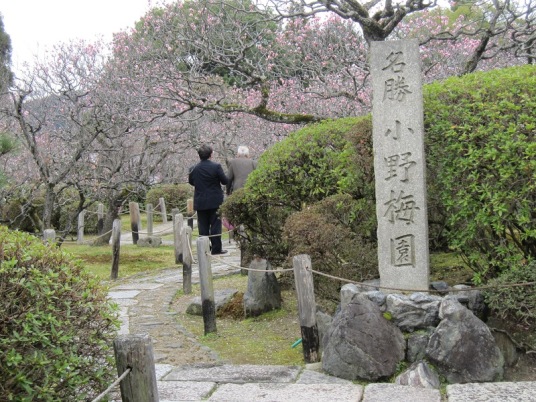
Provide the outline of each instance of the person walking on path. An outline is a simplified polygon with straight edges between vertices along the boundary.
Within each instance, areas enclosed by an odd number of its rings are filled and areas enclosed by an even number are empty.
[[[249,148],[246,146],[238,146],[237,157],[231,160],[228,167],[228,175],[229,181],[227,185],[227,195],[230,195],[234,191],[244,186],[248,176],[256,167],[256,162],[249,158]]]
[[[194,188],[194,208],[197,212],[199,234],[202,236],[210,236],[211,250],[212,255],[224,254],[228,251],[222,249],[221,233],[222,231],[222,223],[218,214],[218,210],[224,199],[224,193],[221,186],[228,184],[228,179],[223,170],[221,165],[210,160],[214,150],[209,146],[205,144],[198,149],[198,154],[201,161],[190,170],[188,178],[189,182]]]

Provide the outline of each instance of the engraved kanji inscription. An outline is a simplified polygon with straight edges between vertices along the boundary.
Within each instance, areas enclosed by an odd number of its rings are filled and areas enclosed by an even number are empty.
[[[399,221],[405,222],[408,225],[414,223],[415,211],[421,209],[416,204],[413,195],[405,195],[404,191],[400,191],[397,197],[394,190],[391,190],[390,195],[390,200],[383,204],[387,206],[385,214],[383,216],[387,218],[393,224]]]
[[[405,235],[401,236],[391,239],[391,264],[395,266],[415,266],[414,235],[410,234]]]
[[[416,165],[417,162],[410,160],[411,152],[407,152],[405,153],[392,155],[384,158],[388,169],[388,173],[386,179],[384,180],[388,181],[396,177],[402,182],[409,182],[409,170],[412,166]]]
[[[400,74],[404,72],[406,64],[403,60],[404,59],[404,55],[402,51],[395,52],[391,51],[386,58],[387,63],[385,67],[382,68],[382,71],[390,71],[397,76],[389,78],[384,82],[384,93],[383,100],[390,99],[388,100],[404,101],[406,95],[412,93],[409,88],[409,86],[406,82],[405,77]]]
[[[381,71],[390,70],[393,72],[396,73],[404,72],[403,71],[405,67],[406,63],[402,61],[403,59],[403,54],[402,50],[397,52],[391,52],[386,58],[388,62],[387,66],[381,69],[383,70]]]
[[[398,77],[387,79],[385,82],[385,87],[383,100],[387,99],[391,100],[404,101],[406,94],[410,94],[412,93],[409,89],[409,85],[405,82],[405,78],[401,76],[396,76]]]
[[[404,129],[401,122],[399,120],[395,120],[395,124],[394,127],[388,128],[385,133],[386,138],[387,137],[392,137],[392,139],[397,140],[401,138],[403,132],[407,131],[410,134],[414,134],[414,130],[412,128],[408,127]]]

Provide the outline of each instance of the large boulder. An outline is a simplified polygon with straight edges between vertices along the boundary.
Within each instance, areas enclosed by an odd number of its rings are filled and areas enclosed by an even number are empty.
[[[446,297],[441,304],[439,314],[441,321],[431,335],[426,351],[427,358],[450,383],[489,382],[500,379],[503,373],[504,361],[503,355],[498,347],[490,330],[482,321],[453,297]]]
[[[436,326],[439,322],[439,308],[442,298],[422,293],[414,293],[409,296],[394,294],[389,294],[386,299],[386,310],[391,314],[393,322],[404,332],[411,332],[417,329],[423,329]]]
[[[423,359],[426,354],[426,349],[429,341],[430,333],[426,332],[417,332],[407,335],[407,341],[406,360],[411,363],[413,363]]]
[[[248,281],[247,290],[244,296],[243,302],[245,315],[247,317],[255,317],[272,310],[281,308],[281,292],[279,284],[275,275],[273,272],[261,272],[253,270],[267,271],[271,271],[272,267],[266,259],[255,258],[250,264],[250,268],[255,269],[248,272]]]
[[[358,294],[334,317],[331,327],[324,339],[324,350],[322,360],[322,367],[327,373],[344,379],[353,380],[361,379],[371,381],[392,376],[396,371],[398,363],[404,359],[405,349],[405,341],[402,332],[392,323],[383,316],[377,304],[371,301],[364,295]]]

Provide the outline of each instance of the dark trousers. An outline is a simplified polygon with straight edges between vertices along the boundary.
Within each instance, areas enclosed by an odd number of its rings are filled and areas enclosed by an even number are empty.
[[[211,250],[212,253],[220,253],[222,250],[222,243],[221,239],[222,225],[221,220],[217,212],[219,209],[211,209],[207,210],[201,210],[197,211],[198,224],[199,236],[210,236]]]

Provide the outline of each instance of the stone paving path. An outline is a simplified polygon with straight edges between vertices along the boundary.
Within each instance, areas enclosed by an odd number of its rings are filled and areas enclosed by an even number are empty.
[[[122,323],[121,334],[149,334],[153,342],[154,354],[160,402],[196,401],[263,402],[295,401],[386,402],[394,401],[407,402],[459,402],[472,401],[500,402],[509,401],[536,402],[536,382],[472,384],[460,384],[448,386],[444,395],[438,390],[425,389],[381,383],[364,386],[323,374],[318,365],[308,365],[304,367],[288,366],[229,365],[221,361],[215,353],[197,342],[195,337],[176,321],[169,307],[177,290],[182,288],[182,269],[171,268],[159,271],[153,274],[138,275],[118,282],[110,291],[110,297],[120,305]],[[239,272],[239,254],[234,243],[224,242],[224,248],[230,252],[220,259],[224,262],[213,260],[212,265],[213,276],[225,275]],[[198,282],[197,266],[193,266],[192,279],[194,283]],[[120,400],[116,392],[114,400]]]

